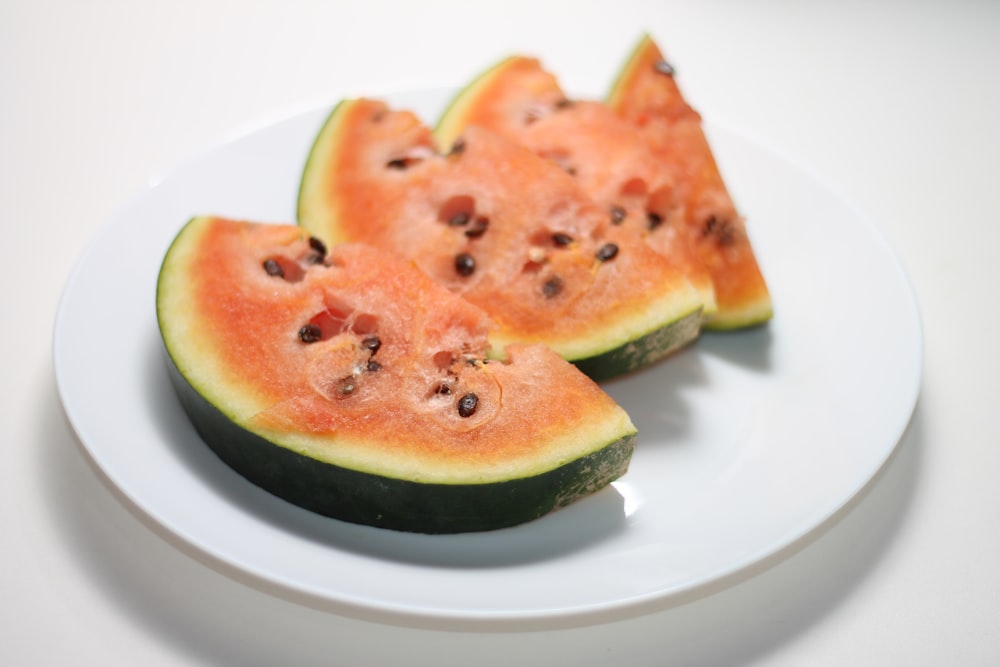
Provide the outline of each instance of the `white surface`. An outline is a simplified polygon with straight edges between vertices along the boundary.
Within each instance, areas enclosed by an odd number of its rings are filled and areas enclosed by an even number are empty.
[[[570,16],[556,4],[508,2],[502,15],[485,5],[288,2],[38,3],[16,1],[0,4],[0,203],[5,239],[0,254],[9,284],[2,297],[4,400],[0,412],[0,439],[7,453],[0,479],[0,515],[7,538],[1,554],[4,657],[13,664],[242,665],[530,664],[993,665],[1000,662],[1000,530],[1000,432],[993,404],[1000,393],[994,292],[1000,280],[994,194],[1000,169],[999,6],[987,2],[839,3],[573,3]],[[86,462],[62,414],[54,386],[50,340],[57,301],[72,267],[110,216],[154,176],[240,127],[253,126],[342,92],[458,85],[508,51],[537,52],[575,90],[611,76],[641,30],[650,30],[672,55],[688,96],[704,115],[793,156],[845,192],[884,233],[914,281],[926,330],[925,375],[919,407],[893,458],[859,498],[801,544],[665,610],[585,628],[530,632],[454,632],[396,627],[337,615],[249,586],[218,571],[137,517]],[[830,318],[848,330],[861,325],[844,312]]]
[[[827,520],[867,484],[893,451],[912,413],[920,382],[923,334],[913,290],[881,236],[836,194],[793,165],[736,134],[712,127],[717,158],[727,166],[741,202],[763,222],[753,230],[756,250],[771,283],[777,314],[767,328],[738,334],[710,335],[664,364],[607,385],[641,432],[629,472],[601,494],[530,524],[484,534],[444,536],[410,535],[327,520],[289,506],[235,475],[203,446],[171,392],[152,303],[160,263],[176,233],[190,217],[206,212],[258,220],[294,220],[298,180],[310,146],[330,109],[326,105],[254,132],[185,163],[117,212],[81,259],[68,284],[57,316],[54,346],[55,372],[64,408],[89,457],[133,505],[186,544],[241,573],[316,600],[341,613],[363,612],[395,622],[450,627],[539,627],[601,621],[655,605],[738,572],[783,549]],[[394,109],[411,109],[432,125],[455,90],[382,95]],[[863,324],[850,330],[830,324],[836,312]]]

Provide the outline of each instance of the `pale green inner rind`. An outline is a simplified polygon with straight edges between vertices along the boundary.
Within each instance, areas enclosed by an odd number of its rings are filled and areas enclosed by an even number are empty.
[[[773,304],[769,297],[748,304],[737,310],[718,311],[706,317],[703,326],[706,330],[721,331],[738,330],[763,325],[773,318]]]
[[[517,56],[510,56],[480,74],[454,96],[440,116],[434,129],[434,135],[440,146],[450,146],[460,133],[460,129],[464,127],[468,108],[476,102],[481,90],[488,87],[494,77],[500,73],[511,62],[517,60]]]
[[[632,72],[637,65],[639,59],[643,51],[648,45],[651,40],[651,36],[647,33],[643,34],[630,53],[614,79],[608,93],[605,98],[606,103],[613,108],[616,106],[625,80]]]
[[[687,283],[650,299],[641,309],[622,316],[606,326],[589,328],[585,334],[571,340],[549,342],[550,347],[569,361],[591,358],[626,346],[672,324],[686,319],[693,314],[701,313],[703,305],[698,293]],[[501,348],[510,342],[499,334],[491,339],[496,347]]]
[[[343,240],[336,234],[337,226],[334,222],[337,213],[330,208],[325,196],[327,172],[325,166],[331,158],[331,146],[335,144],[340,130],[339,119],[343,118],[346,106],[351,100],[342,100],[331,110],[316,136],[308,154],[303,170],[299,186],[296,215],[298,224],[308,232],[322,239],[328,244],[333,245]]]

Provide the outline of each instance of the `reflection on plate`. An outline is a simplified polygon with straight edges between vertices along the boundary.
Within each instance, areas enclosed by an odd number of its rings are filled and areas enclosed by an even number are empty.
[[[741,333],[705,334],[697,344],[655,368],[605,385],[630,413],[641,434],[629,473],[610,488],[533,523],[492,533],[444,536],[412,535],[341,523],[296,508],[247,483],[213,456],[188,423],[167,382],[154,310],[155,283],[161,259],[178,229],[194,214],[216,214],[267,222],[293,222],[299,174],[310,145],[328,110],[319,109],[248,134],[187,162],[119,210],[82,257],[65,290],[56,322],[54,352],[57,381],[65,409],[87,454],[128,500],[179,540],[248,581],[345,612],[399,622],[451,625],[479,622],[544,624],[585,622],[663,604],[761,561],[807,534],[849,501],[874,475],[893,450],[910,417],[920,384],[922,340],[918,309],[906,276],[882,238],[848,203],[804,171],[737,134],[709,125],[710,136],[737,201],[749,216],[749,229],[776,304],[776,318],[766,327]],[[390,102],[434,120],[451,91],[428,91],[386,96]]]

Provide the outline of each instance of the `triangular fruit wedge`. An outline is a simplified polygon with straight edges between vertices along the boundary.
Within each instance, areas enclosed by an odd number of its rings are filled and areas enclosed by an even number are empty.
[[[365,245],[344,244],[329,248],[294,225],[272,225],[201,216],[190,221],[177,236],[163,260],[157,287],[157,317],[169,359],[168,370],[183,406],[202,438],[227,464],[258,486],[304,508],[342,520],[403,531],[445,533],[491,530],[526,522],[601,489],[628,469],[636,431],[626,413],[599,386],[544,345],[512,345],[504,362],[486,360],[490,320],[484,312],[440,286],[410,263]]]
[[[764,323],[772,317],[772,300],[752,247],[744,222],[729,193],[703,129],[701,116],[685,101],[677,84],[674,67],[668,62],[648,34],[640,40],[619,75],[608,97],[608,104],[622,117],[639,129],[646,144],[667,169],[675,187],[675,194],[685,211],[684,224],[690,239],[713,277],[717,310],[706,319],[705,327],[712,329],[732,329]]]
[[[582,190],[602,206],[612,223],[641,238],[685,275],[700,294],[706,317],[715,311],[714,289],[711,277],[686,235],[678,227],[685,213],[675,200],[672,178],[645,144],[638,128],[620,117],[603,102],[569,99],[554,76],[535,58],[514,56],[500,62],[479,76],[453,99],[439,120],[435,133],[440,144],[448,145],[472,126],[482,127],[508,137],[558,165],[574,176]]]
[[[305,230],[332,245],[343,242],[364,242],[408,258],[441,284],[485,310],[499,327],[494,340],[500,349],[509,342],[544,342],[595,379],[603,379],[644,367],[694,339],[700,330],[701,300],[686,278],[655,252],[611,224],[605,211],[584,194],[571,176],[513,141],[479,128],[472,128],[446,152],[440,152],[430,129],[409,111],[392,110],[377,100],[354,99],[341,102],[332,112],[318,136],[305,166],[299,195],[298,222]]]

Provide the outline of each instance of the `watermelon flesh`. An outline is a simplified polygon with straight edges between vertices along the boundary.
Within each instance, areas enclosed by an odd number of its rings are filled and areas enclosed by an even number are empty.
[[[637,44],[613,86],[607,102],[617,114],[637,128],[650,151],[659,159],[675,185],[675,197],[684,210],[682,228],[713,278],[718,310],[708,317],[705,326],[712,329],[733,329],[761,324],[771,319],[773,312],[771,296],[753,250],[744,220],[731,197],[704,131],[701,117],[685,99],[677,83],[675,70],[650,36],[646,35]]]
[[[511,140],[480,128],[469,128],[460,140],[440,149],[430,129],[409,111],[393,110],[378,100],[358,99],[340,102],[317,137],[304,172],[299,197],[298,222],[305,230],[331,244],[361,241],[410,259],[436,281],[486,311],[499,327],[494,337],[500,349],[510,341],[544,343],[569,360],[584,364],[618,351],[613,363],[588,366],[597,379],[631,371],[655,361],[696,338],[703,302],[683,272],[614,223],[606,209],[582,192],[573,177]],[[628,346],[634,354],[620,354]]]
[[[602,488],[626,471],[636,430],[625,412],[589,378],[544,345],[512,344],[502,362],[487,359],[493,322],[482,310],[441,287],[411,263],[362,244],[340,244],[331,248],[292,225],[270,225],[202,216],[189,222],[174,241],[163,263],[157,288],[157,313],[178,395],[204,440],[234,469],[269,491],[315,511],[350,521],[416,532],[458,532],[491,529],[530,520]]]
[[[436,139],[443,145],[448,145],[472,127],[484,128],[510,138],[570,173],[584,192],[596,202],[622,231],[646,243],[689,280],[702,300],[704,314],[710,316],[716,309],[712,280],[686,235],[679,233],[676,222],[684,214],[675,197],[675,182],[656,155],[647,148],[638,128],[620,117],[607,104],[586,100],[570,100],[553,74],[545,70],[536,58],[514,56],[504,60],[480,76],[453,99],[435,127]]]

